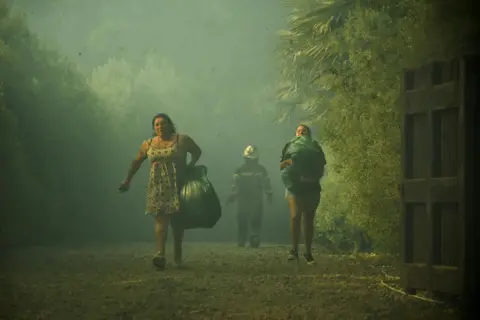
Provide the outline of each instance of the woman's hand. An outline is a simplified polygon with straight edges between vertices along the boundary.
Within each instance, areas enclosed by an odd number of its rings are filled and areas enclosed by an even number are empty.
[[[120,192],[125,192],[129,190],[130,182],[130,180],[124,180],[120,185],[118,189],[119,189]]]
[[[124,192],[128,191],[130,185],[130,181],[141,166],[144,161],[147,157],[147,151],[149,147],[149,142],[145,141],[144,141],[141,146],[139,152],[138,152],[136,157],[132,162],[127,175],[127,178],[120,184],[119,189],[120,192]]]
[[[292,163],[292,159],[288,159],[283,161],[280,163],[280,169],[282,170],[288,166],[292,165],[293,161]]]

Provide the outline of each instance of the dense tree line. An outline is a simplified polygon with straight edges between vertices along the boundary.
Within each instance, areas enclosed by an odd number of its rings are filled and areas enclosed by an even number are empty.
[[[21,18],[11,16],[5,2],[0,2],[0,117],[1,129],[0,146],[1,150],[0,167],[1,180],[0,207],[2,218],[1,238],[3,243],[19,244],[23,243],[36,244],[46,241],[74,240],[78,236],[95,237],[103,224],[102,214],[109,209],[100,192],[109,186],[109,168],[102,153],[112,150],[112,137],[105,125],[108,116],[99,105],[103,104],[92,91],[84,79],[66,59],[42,46],[38,40],[26,27]]]

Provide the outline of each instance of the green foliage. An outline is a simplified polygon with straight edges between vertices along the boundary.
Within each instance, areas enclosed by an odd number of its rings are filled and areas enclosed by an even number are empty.
[[[60,56],[41,47],[35,36],[29,32],[20,18],[11,16],[5,6],[0,4],[0,87],[2,94],[0,98],[0,119],[2,134],[0,141],[2,152],[0,171],[2,177],[1,210],[5,214],[4,237],[12,243],[38,241],[39,237],[46,239],[60,239],[84,232],[83,228],[89,227],[91,234],[96,230],[91,225],[99,227],[98,213],[106,207],[105,199],[101,199],[98,191],[104,187],[109,171],[101,159],[99,152],[108,150],[108,134],[104,127],[106,116],[101,110],[101,104],[82,78],[68,62]]]
[[[454,41],[454,32],[442,34],[434,27],[439,20],[441,10],[426,1],[405,0],[401,1],[292,1],[295,8],[290,21],[290,29],[280,33],[285,40],[280,55],[283,79],[278,98],[285,101],[296,101],[292,104],[311,122],[318,126],[320,139],[330,155],[328,173],[323,182],[322,202],[319,209],[318,231],[323,231],[337,227],[332,221],[345,217],[349,225],[364,230],[374,239],[377,249],[398,251],[400,226],[399,184],[401,176],[400,167],[400,105],[402,73],[403,68],[416,66],[432,58],[440,58],[454,54],[462,47]],[[459,26],[458,20],[449,23]]]

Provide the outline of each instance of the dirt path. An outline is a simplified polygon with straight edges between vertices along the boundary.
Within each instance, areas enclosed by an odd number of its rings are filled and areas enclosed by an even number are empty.
[[[238,248],[232,245],[206,244],[187,244],[185,248],[185,261],[189,268],[179,270],[170,265],[165,272],[155,271],[151,265],[152,244],[138,244],[67,249],[63,248],[37,248],[25,249],[10,253],[1,268],[2,304],[0,319],[89,319],[166,319],[343,319],[453,319],[457,316],[451,311],[437,305],[402,296],[381,286],[379,282],[385,278],[379,265],[386,263],[375,257],[353,258],[342,256],[316,255],[317,265],[311,266],[301,263],[298,268],[285,260],[286,247],[266,246],[260,249]]]

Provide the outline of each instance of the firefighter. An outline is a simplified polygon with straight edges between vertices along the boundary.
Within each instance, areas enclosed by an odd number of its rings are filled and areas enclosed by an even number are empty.
[[[232,193],[228,199],[227,203],[237,202],[238,207],[237,218],[238,246],[244,247],[247,240],[248,233],[250,233],[249,241],[252,248],[258,248],[260,245],[260,237],[263,215],[263,196],[265,193],[268,204],[272,204],[272,195],[273,195],[268,174],[264,166],[259,163],[259,156],[258,149],[254,146],[250,145],[243,151],[244,164],[237,168],[233,174]]]

